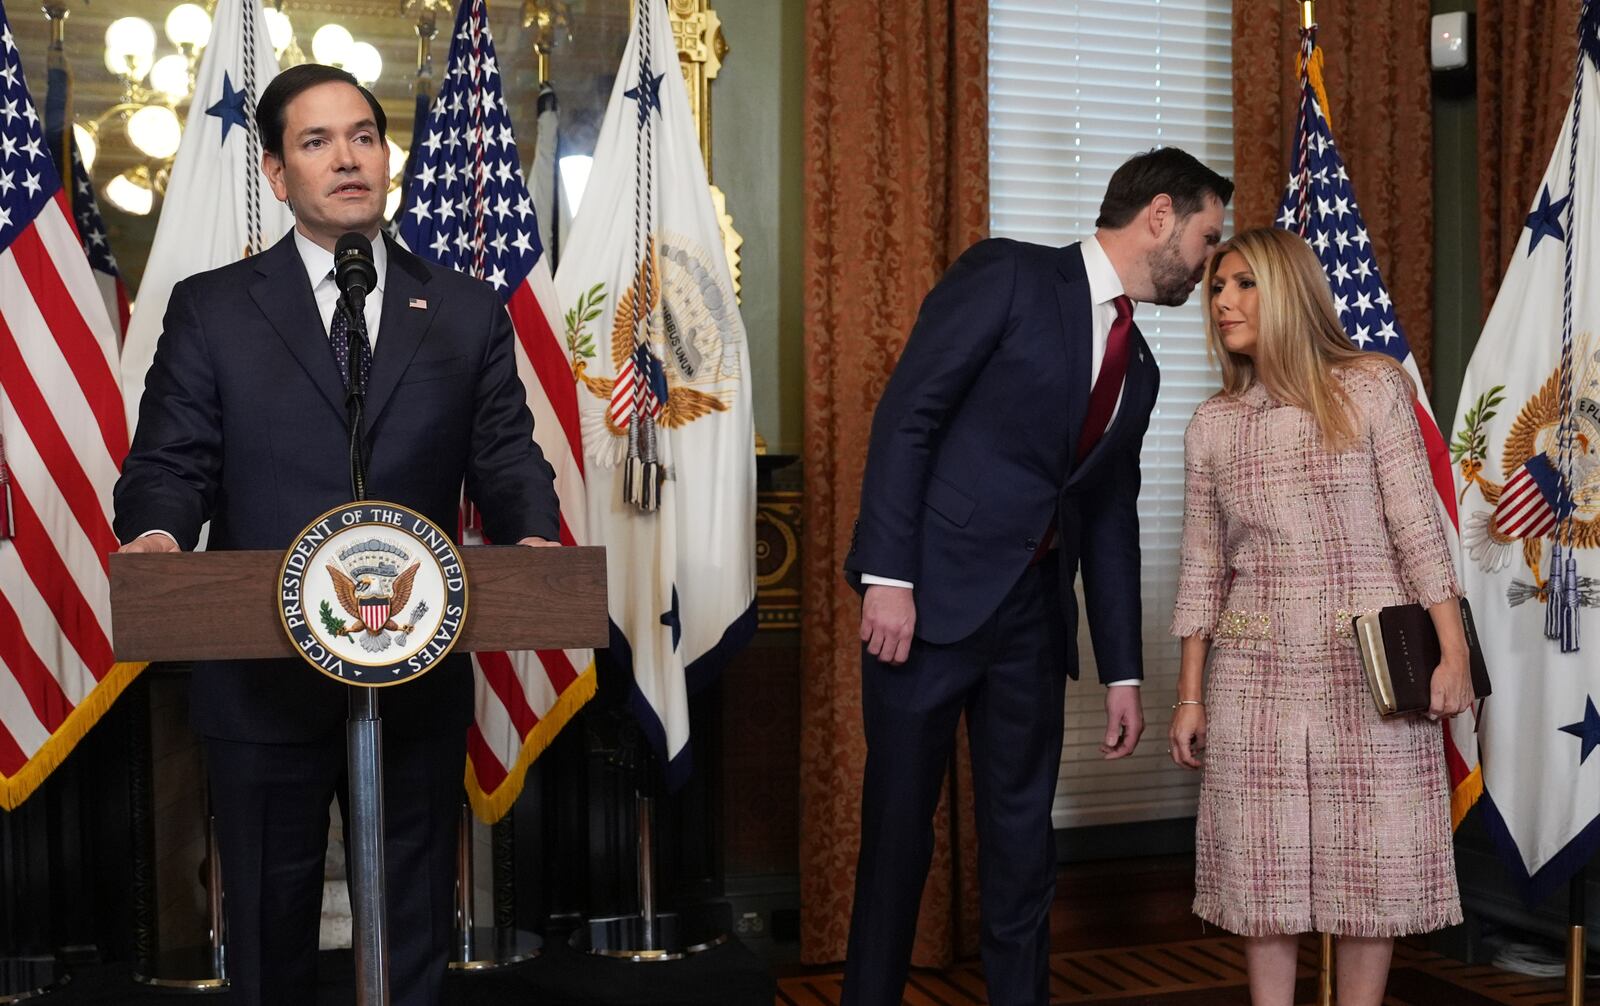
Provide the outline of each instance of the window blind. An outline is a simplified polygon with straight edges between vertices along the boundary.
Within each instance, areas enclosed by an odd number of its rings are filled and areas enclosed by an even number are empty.
[[[1225,176],[1232,175],[1231,0],[990,0],[990,122],[991,230],[994,235],[1060,246],[1090,236],[1109,175],[1128,157],[1156,146],[1179,145]],[[1170,763],[1165,735],[1177,685],[1178,645],[1167,633],[1174,598],[1183,506],[1183,432],[1196,406],[1219,387],[1219,377],[1207,362],[1198,293],[1181,309],[1140,304],[1134,317],[1162,368],[1161,393],[1143,445],[1141,519],[1146,734],[1133,757],[1103,762],[1098,750],[1105,726],[1103,688],[1098,684],[1087,631],[1080,631],[1083,679],[1067,687],[1065,739],[1053,816],[1057,828],[1167,819],[1193,814],[1199,777]]]

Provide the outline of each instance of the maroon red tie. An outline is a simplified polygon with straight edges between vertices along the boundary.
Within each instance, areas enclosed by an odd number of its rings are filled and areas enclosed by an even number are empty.
[[[1113,300],[1116,316],[1109,330],[1106,348],[1099,374],[1093,386],[1077,449],[1077,460],[1081,462],[1090,452],[1105,432],[1113,415],[1125,379],[1130,349],[1132,321],[1132,301],[1125,295],[1119,295]]]
[[[1104,433],[1112,416],[1125,378],[1128,360],[1131,329],[1132,302],[1126,295],[1119,295],[1113,302],[1117,314],[1109,331],[1106,349],[1099,374],[1093,386],[1077,450],[1077,460],[1081,463]],[[1056,523],[1054,517],[1039,542],[1029,565],[1040,563],[1054,543]]]

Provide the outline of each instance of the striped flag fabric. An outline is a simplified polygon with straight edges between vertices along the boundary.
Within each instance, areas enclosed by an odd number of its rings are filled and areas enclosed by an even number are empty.
[[[1554,530],[1557,523],[1561,488],[1560,477],[1544,453],[1528,458],[1505,486],[1493,513],[1493,522],[1504,538],[1511,539],[1540,538]]]
[[[63,186],[50,155],[42,121],[28,90],[4,5],[0,0],[0,455],[0,552],[0,808],[13,809],[59,764],[144,665],[116,662],[112,656],[108,556],[118,545],[111,526],[110,493],[129,442],[118,379],[116,335],[71,219]]]
[[[45,119],[45,131],[57,171],[64,179],[70,174],[72,184],[63,187],[69,209],[115,330],[119,346],[128,326],[130,307],[128,291],[110,247],[107,232],[90,176],[75,142],[72,128],[73,112],[70,69],[61,51],[52,46],[49,63]]]
[[[130,428],[136,423],[146,375],[155,353],[173,286],[189,276],[226,265],[263,250],[286,234],[294,224],[291,210],[274,196],[262,170],[262,146],[253,111],[260,94],[279,70],[259,0],[218,0],[214,11],[212,31],[197,67],[193,94],[122,351],[121,362],[126,414]]]
[[[1301,93],[1289,180],[1276,225],[1297,232],[1311,244],[1323,266],[1346,334],[1361,349],[1385,353],[1401,363],[1419,390],[1414,412],[1427,450],[1431,475],[1446,536],[1459,564],[1459,530],[1454,472],[1447,443],[1429,404],[1419,370],[1382,279],[1374,251],[1345,166],[1334,141],[1321,74],[1323,54],[1316,44],[1316,26],[1301,31]],[[1445,753],[1452,786],[1452,822],[1457,826],[1483,791],[1476,738],[1477,712],[1451,718],[1445,731]]]
[[[484,0],[463,0],[456,15],[445,79],[427,117],[414,131],[407,204],[399,214],[401,240],[422,257],[488,281],[501,294],[517,334],[516,359],[535,421],[534,436],[554,470],[561,507],[561,540],[564,545],[587,544],[583,458],[574,377],[566,346],[557,336],[560,326],[555,290],[510,122]],[[528,766],[595,691],[596,683],[592,650],[473,654],[476,673],[475,721],[468,734],[467,789],[475,814],[487,824],[498,820],[511,806],[522,786]]]

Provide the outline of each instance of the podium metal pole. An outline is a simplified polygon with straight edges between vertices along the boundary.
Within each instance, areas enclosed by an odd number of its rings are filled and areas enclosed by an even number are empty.
[[[351,814],[348,839],[353,867],[350,879],[357,992],[359,1006],[388,1006],[390,1000],[384,885],[382,766],[382,741],[377,688],[350,688],[347,735]]]

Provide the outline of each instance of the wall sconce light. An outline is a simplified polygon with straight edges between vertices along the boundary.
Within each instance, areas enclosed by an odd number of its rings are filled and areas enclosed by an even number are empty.
[[[165,31],[169,39],[186,54],[204,47],[208,42],[212,26],[211,17],[203,8],[194,3],[177,4],[169,13],[165,21]]]
[[[370,85],[378,80],[382,72],[383,62],[381,55],[375,47],[367,42],[362,41],[353,43],[346,58],[345,67],[362,85]]]
[[[151,70],[156,39],[154,30],[148,21],[137,17],[125,17],[112,22],[106,30],[104,62],[110,72],[131,82],[141,80]]]
[[[322,63],[342,67],[348,59],[355,40],[348,30],[338,23],[330,23],[324,25],[315,32],[312,41],[313,58]]]
[[[124,212],[140,216],[149,214],[154,204],[154,185],[148,168],[143,165],[138,165],[113,178],[105,188],[106,197],[118,208]]]
[[[272,45],[276,56],[281,60],[294,37],[293,27],[289,16],[274,7],[268,6],[263,10]]]
[[[83,162],[86,172],[92,172],[93,166],[98,150],[97,138],[94,130],[78,122],[74,122],[73,126],[75,146]]]
[[[160,104],[149,104],[131,113],[126,126],[129,139],[140,152],[155,161],[165,160],[175,155],[182,138],[182,127],[177,115],[171,108]]]

